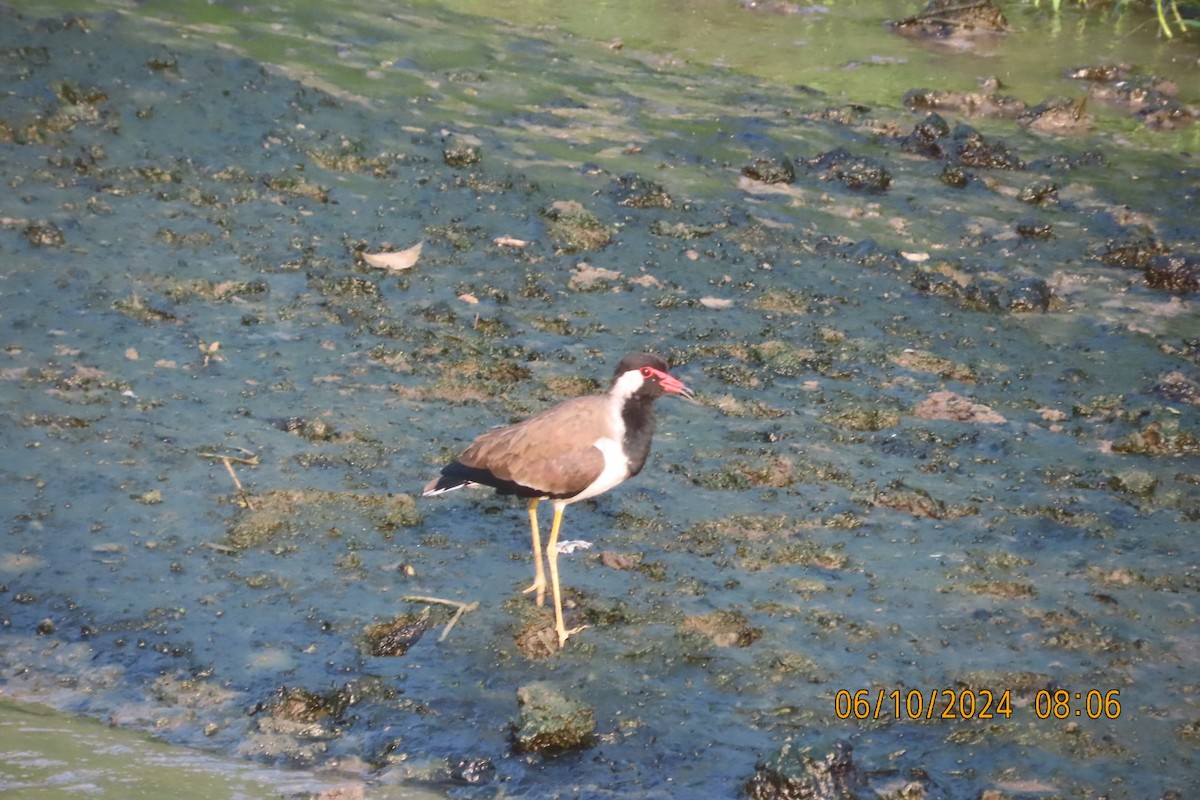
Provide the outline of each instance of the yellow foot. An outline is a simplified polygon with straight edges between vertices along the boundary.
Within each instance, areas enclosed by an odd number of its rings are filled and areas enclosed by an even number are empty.
[[[540,607],[544,605],[546,583],[543,577],[542,581],[536,580],[527,588],[522,591],[525,595],[536,591],[536,604]]]
[[[587,625],[582,625],[569,630],[567,630],[563,625],[556,628],[558,634],[560,650],[564,647],[567,640],[570,636],[580,632],[588,627]]]

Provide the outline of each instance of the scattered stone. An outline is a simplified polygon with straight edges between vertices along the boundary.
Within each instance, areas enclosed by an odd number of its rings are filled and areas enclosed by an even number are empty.
[[[1200,453],[1200,440],[1192,432],[1179,430],[1178,421],[1174,419],[1163,421],[1152,421],[1139,430],[1117,440],[1111,444],[1114,452],[1151,456],[1171,456],[1194,455]]]
[[[25,237],[30,244],[36,247],[61,247],[65,245],[65,236],[61,228],[52,222],[44,222],[27,226],[24,230]]]
[[[483,157],[481,148],[477,146],[452,139],[443,149],[443,160],[446,165],[455,168],[462,168],[474,165],[481,162]]]
[[[389,621],[368,626],[365,631],[366,649],[369,654],[376,657],[396,657],[404,655],[411,646],[418,642],[428,628],[431,609],[427,606],[418,614],[407,614],[398,616]]]
[[[717,647],[748,647],[763,636],[763,629],[752,626],[742,612],[719,610],[709,614],[685,617],[683,624],[683,630],[700,634],[706,637]]]
[[[460,784],[476,786],[490,783],[495,778],[495,766],[490,758],[482,757],[466,757],[458,756],[447,759],[447,776],[450,781]]]
[[[1130,236],[1123,240],[1110,240],[1096,256],[1107,265],[1142,271],[1146,284],[1151,287],[1174,293],[1190,293],[1200,291],[1200,260],[1194,256],[1173,254],[1171,248],[1163,244],[1153,236]]]
[[[911,132],[901,140],[900,146],[903,151],[939,161],[948,155],[940,142],[949,136],[951,129],[943,117],[936,113],[929,113],[922,121],[916,124]],[[910,96],[914,93],[910,92],[905,97],[905,105],[912,108],[909,104]]]
[[[1002,142],[989,140],[968,125],[959,125],[955,130],[953,137],[954,147],[954,158],[960,165],[980,168],[1013,170],[1024,168],[1024,163],[1009,150]]]
[[[336,689],[323,693],[318,693],[296,687],[286,687],[280,689],[273,704],[269,708],[270,716],[277,721],[291,722],[306,725],[341,716],[353,701],[353,693],[346,688]]]
[[[1180,294],[1200,292],[1200,258],[1188,255],[1172,255],[1156,257],[1145,270],[1145,282],[1149,287]]]
[[[540,214],[547,222],[548,233],[551,240],[564,252],[573,252],[581,250],[598,250],[608,245],[612,240],[612,233],[595,216],[576,201],[564,201],[560,200],[543,209]]]
[[[1180,103],[1172,98],[1168,98],[1164,101],[1155,105],[1139,110],[1134,116],[1139,119],[1151,130],[1176,130],[1187,127],[1193,123],[1198,115],[1197,111]]]
[[[942,183],[952,188],[963,188],[967,186],[970,180],[969,174],[960,167],[947,164],[939,177]]]
[[[852,190],[879,193],[886,191],[891,184],[892,178],[890,171],[873,159],[855,156],[843,148],[837,148],[805,161],[804,165],[822,181],[836,180]]]
[[[1067,69],[1066,76],[1071,79],[1099,83],[1110,83],[1127,78],[1132,72],[1132,68],[1126,64],[1114,64],[1112,65],[1088,65]]]
[[[1099,259],[1108,265],[1131,269],[1147,270],[1157,257],[1169,254],[1170,250],[1151,236],[1135,236],[1120,240],[1109,240],[1102,252],[1098,254]]]
[[[519,751],[548,755],[590,746],[594,739],[596,723],[592,708],[567,697],[550,683],[538,681],[521,687],[517,691],[519,713],[517,721],[514,725],[514,737]]]
[[[1200,380],[1195,380],[1178,371],[1173,371],[1163,376],[1151,389],[1155,394],[1171,402],[1181,402],[1200,407]]]
[[[1009,31],[1008,23],[1002,11],[989,0],[980,0],[976,2],[962,2],[958,0],[930,0],[921,13],[901,20],[889,21],[889,28],[904,35],[938,38],[956,37],[976,33],[1003,33]]]
[[[607,550],[599,553],[599,558],[602,565],[608,568],[616,570],[630,570],[637,566],[639,559],[632,556]]]
[[[966,366],[926,351],[916,350],[906,350],[891,357],[892,363],[910,370],[934,374],[944,379],[972,383],[976,382],[976,376],[973,370]]]
[[[1019,124],[1042,133],[1067,134],[1079,134],[1087,131],[1093,124],[1094,118],[1087,110],[1086,97],[1077,99],[1053,98],[1023,112],[1017,118]]]
[[[332,424],[324,420],[317,418],[289,417],[291,418],[275,418],[267,420],[274,428],[300,437],[311,442],[321,442],[348,441],[349,437],[342,436]]]
[[[950,111],[968,116],[1004,119],[1014,119],[1027,110],[1027,104],[1014,96],[1001,94],[995,91],[965,92],[941,89],[920,88],[907,91],[902,101],[905,107],[915,111]]]
[[[1175,98],[1179,88],[1173,81],[1154,75],[1135,74],[1127,64],[1114,66],[1080,67],[1068,71],[1068,77],[1088,82],[1088,96],[1111,104],[1129,109],[1135,118],[1140,120],[1148,127],[1155,130],[1174,130],[1191,125],[1196,120],[1197,110],[1185,105]]]
[[[1007,422],[1005,418],[986,405],[975,403],[969,399],[950,391],[940,391],[932,393],[912,411],[915,417],[925,419],[994,424]]]
[[[156,505],[163,503],[163,496],[161,490],[157,489],[152,489],[137,495],[130,496],[136,501],[145,505]]]
[[[757,761],[755,775],[745,783],[744,790],[749,800],[856,800],[872,796],[864,771],[853,762],[851,745],[838,740],[832,744],[805,747],[793,742],[785,743],[774,755]],[[824,753],[815,757],[812,753]]]
[[[1129,469],[1116,474],[1108,482],[1110,487],[1122,493],[1145,497],[1152,495],[1158,486],[1158,478],[1150,472],[1139,469]]]
[[[1042,206],[1057,203],[1059,196],[1059,187],[1057,183],[1051,180],[1037,180],[1025,185],[1018,190],[1017,199],[1025,204]]]
[[[795,170],[793,161],[785,156],[759,156],[752,162],[741,169],[742,174],[755,180],[771,184],[783,183],[789,184],[795,181]]]
[[[1032,278],[1021,282],[1012,288],[1009,296],[1008,307],[1013,313],[1034,312],[1046,313],[1056,306],[1056,299],[1049,285],[1041,278]],[[1050,238],[1053,234],[1052,226],[1046,225],[1044,232],[1041,225],[1027,234],[1031,237],[1041,239]],[[1022,228],[1018,225],[1018,233],[1022,232]]]
[[[634,208],[669,208],[673,207],[673,201],[663,186],[631,173],[622,176],[614,180],[610,186],[609,191],[619,205]]]

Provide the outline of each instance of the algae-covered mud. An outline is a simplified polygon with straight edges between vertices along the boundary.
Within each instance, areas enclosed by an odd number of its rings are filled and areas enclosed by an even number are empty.
[[[296,12],[286,21],[342,63],[305,72],[250,50],[271,44],[269,29],[247,28],[245,50],[227,40],[233,20],[177,23],[111,12],[40,17],[0,9],[0,315],[4,530],[0,543],[0,692],[255,764],[337,777],[337,797],[430,790],[465,797],[1170,797],[1192,790],[1199,733],[1196,531],[1200,515],[1200,335],[1196,157],[1170,145],[1147,150],[1092,128],[1061,139],[1015,120],[911,101],[865,107],[798,86],[779,85],[440,11]],[[645,348],[665,356],[702,404],[661,402],[655,449],[641,476],[567,513],[573,548],[561,558],[569,626],[587,625],[562,651],[546,644],[550,613],[520,593],[531,577],[524,506],[480,492],[416,500],[423,483],[478,433],[572,395],[601,390],[620,355]]]
[[[323,793],[326,797],[354,796],[357,784],[335,774],[322,775],[285,766],[270,766],[254,761],[167,744],[141,732],[112,727],[99,720],[56,713],[44,707],[19,704],[0,700],[0,787],[6,796],[42,800],[65,797],[175,797],[201,800],[300,797]],[[401,787],[372,787],[372,799],[419,800],[444,797],[444,793]]]

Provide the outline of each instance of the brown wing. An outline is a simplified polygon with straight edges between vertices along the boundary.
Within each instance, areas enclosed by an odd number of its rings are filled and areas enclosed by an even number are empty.
[[[607,397],[589,396],[571,399],[516,425],[482,434],[459,458],[459,462],[469,467],[486,469],[498,478],[514,482],[551,496],[569,496],[584,490],[604,469],[604,455],[592,444],[598,439],[612,436],[608,417],[609,402]]]

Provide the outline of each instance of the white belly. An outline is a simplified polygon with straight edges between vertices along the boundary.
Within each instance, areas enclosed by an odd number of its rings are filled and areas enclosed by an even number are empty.
[[[603,453],[605,466],[601,473],[581,492],[569,499],[571,503],[596,496],[614,487],[629,477],[629,465],[623,449],[620,443],[610,438],[601,438],[592,444]]]

